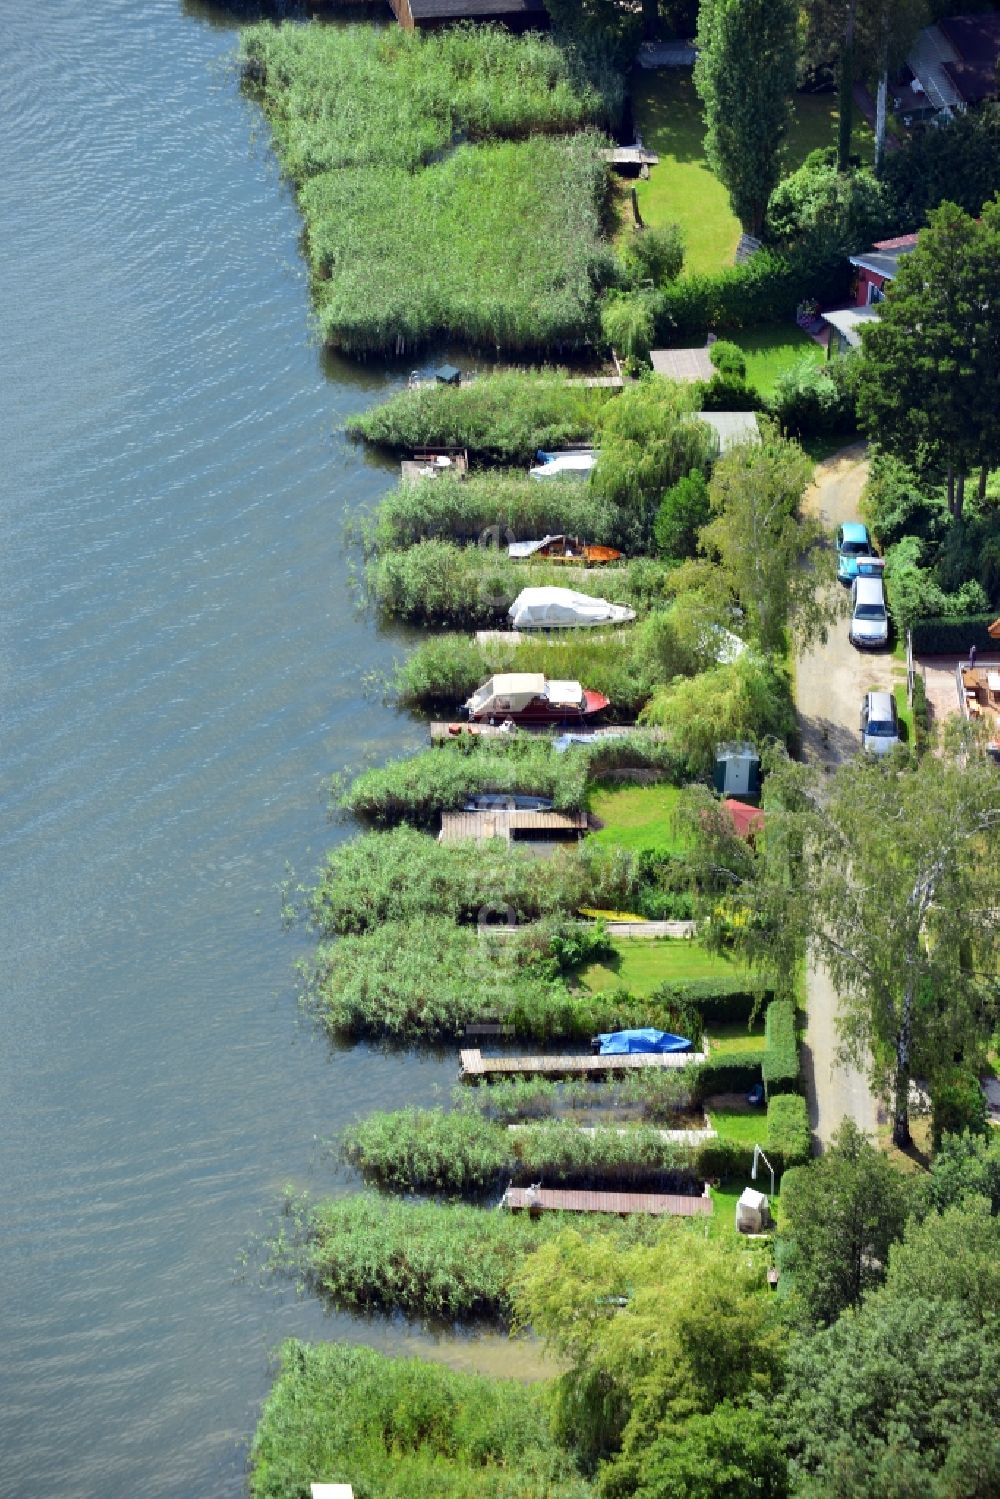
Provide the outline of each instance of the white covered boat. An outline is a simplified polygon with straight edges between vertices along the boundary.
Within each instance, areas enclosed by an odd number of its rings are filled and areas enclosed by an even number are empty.
[[[565,588],[550,586],[525,588],[521,591],[508,611],[514,630],[570,629],[590,628],[623,624],[635,620],[635,610]]]
[[[551,452],[537,451],[538,463],[530,469],[531,476],[537,478],[551,478],[563,476],[576,476],[589,473],[596,464],[597,452],[593,449],[580,449]]]
[[[582,687],[579,682],[548,679],[543,673],[501,673],[493,676],[479,688],[464,705],[472,722],[485,722],[508,719],[514,723],[539,724],[583,721],[609,707],[609,701],[604,695]]]

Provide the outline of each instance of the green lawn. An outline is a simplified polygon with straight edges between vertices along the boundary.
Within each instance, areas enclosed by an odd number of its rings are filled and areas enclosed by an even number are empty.
[[[748,1031],[746,1025],[741,1023],[713,1024],[708,1032],[712,1045],[713,1058],[723,1054],[734,1054],[758,1051],[764,1047],[765,1041],[763,1024],[759,1022],[756,1030]]]
[[[585,988],[595,993],[623,986],[638,996],[651,994],[660,984],[675,981],[737,975],[741,970],[724,957],[709,952],[694,939],[624,939],[615,943],[615,956],[605,962],[588,965],[577,976],[578,982]]]
[[[747,380],[762,396],[767,397],[773,393],[776,379],[783,370],[805,358],[809,358],[816,364],[824,363],[826,351],[793,322],[769,325],[728,335],[747,355]]]
[[[732,263],[741,230],[730,208],[727,192],[708,167],[702,148],[704,130],[699,103],[689,69],[662,69],[648,71],[638,69],[633,81],[633,104],[635,125],[647,148],[659,154],[659,164],[651,169],[649,180],[637,182],[638,205],[644,221],[653,226],[673,221],[680,224],[685,236],[685,272],[711,271]]]
[[[662,783],[650,785],[600,786],[592,788],[588,800],[588,810],[605,824],[603,828],[588,835],[588,844],[610,845],[632,849],[649,848],[661,853],[679,853],[681,845],[673,830],[673,816],[679,794],[679,788]]]
[[[653,226],[672,221],[680,223],[686,239],[685,270],[691,272],[713,271],[732,263],[741,228],[730,208],[727,192],[711,172],[703,153],[704,125],[689,69],[638,70],[633,77],[633,105],[635,124],[646,146],[659,154],[659,164],[651,169],[649,180],[637,182],[638,203],[645,222]],[[785,168],[789,172],[799,166],[811,150],[836,143],[838,113],[835,94],[796,94],[794,123],[787,142]],[[872,158],[872,133],[863,120],[855,125],[853,144],[867,162]]]
[[[708,1111],[707,1116],[711,1127],[715,1129],[720,1138],[728,1139],[751,1148],[756,1144],[766,1145],[767,1135],[767,1124],[766,1111],[762,1108],[754,1109],[748,1106],[746,1110],[726,1109],[715,1109]]]

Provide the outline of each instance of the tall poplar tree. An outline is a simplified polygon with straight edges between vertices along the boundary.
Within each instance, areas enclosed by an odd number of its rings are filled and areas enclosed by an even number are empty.
[[[797,8],[791,0],[701,0],[694,81],[703,105],[706,127],[705,148],[709,163],[728,191],[733,209],[745,231],[758,236],[763,226],[768,200],[780,174],[782,146],[789,123],[795,81]]]

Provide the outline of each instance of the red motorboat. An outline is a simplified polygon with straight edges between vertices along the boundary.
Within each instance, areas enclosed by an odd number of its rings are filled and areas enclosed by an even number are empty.
[[[609,705],[609,699],[599,693],[583,688],[579,682],[550,680],[540,673],[509,673],[495,675],[480,687],[464,705],[472,723],[511,721],[518,724],[558,724],[583,721],[602,713]]]

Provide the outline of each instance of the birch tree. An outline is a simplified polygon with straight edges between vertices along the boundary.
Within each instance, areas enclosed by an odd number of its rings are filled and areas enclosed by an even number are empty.
[[[720,814],[689,806],[688,817],[698,818],[702,885],[728,894],[729,903],[743,914],[726,933],[769,983],[786,986],[796,952],[809,943],[826,966],[840,999],[838,1022],[843,1056],[868,1070],[873,1087],[890,1101],[895,1145],[910,1145],[910,1083],[918,1077],[930,1081],[960,1060],[974,1065],[998,1018],[1000,986],[1000,779],[975,736],[915,763],[859,757],[825,780],[817,769],[779,760],[766,784],[767,831],[755,856],[739,846]]]

